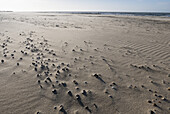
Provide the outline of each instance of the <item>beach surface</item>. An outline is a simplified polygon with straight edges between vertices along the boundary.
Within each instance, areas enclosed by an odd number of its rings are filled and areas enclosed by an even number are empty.
[[[109,15],[77,14],[30,13],[0,12],[0,113],[3,114],[169,114],[170,112],[170,18],[166,17],[129,16]]]

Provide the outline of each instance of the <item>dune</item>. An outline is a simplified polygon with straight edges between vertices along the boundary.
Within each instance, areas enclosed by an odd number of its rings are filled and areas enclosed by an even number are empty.
[[[170,108],[170,59],[170,20],[168,17],[120,16],[119,15],[111,16],[87,14],[71,14],[39,13],[26,13],[4,12],[0,12],[0,108],[0,113],[3,114],[75,114],[161,114],[170,114]]]

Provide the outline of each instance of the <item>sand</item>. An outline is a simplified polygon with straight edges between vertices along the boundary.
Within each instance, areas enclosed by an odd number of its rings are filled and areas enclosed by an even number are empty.
[[[170,18],[162,17],[119,16],[69,14],[39,13],[29,13],[1,12],[0,15],[0,113],[3,114],[86,114],[152,114],[170,114]]]

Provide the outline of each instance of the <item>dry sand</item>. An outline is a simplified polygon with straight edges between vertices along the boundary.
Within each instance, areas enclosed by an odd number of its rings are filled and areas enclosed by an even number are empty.
[[[91,15],[40,13],[1,13],[0,14],[0,114],[63,114],[89,114],[87,113],[97,114],[170,114],[170,18],[160,17],[111,16]]]

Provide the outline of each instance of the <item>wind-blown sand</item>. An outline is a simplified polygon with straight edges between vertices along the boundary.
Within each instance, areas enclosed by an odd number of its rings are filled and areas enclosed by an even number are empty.
[[[3,114],[62,114],[89,114],[87,113],[97,114],[166,114],[170,113],[170,18],[160,17],[111,16],[94,15],[38,13],[1,13],[0,14],[0,113]]]

